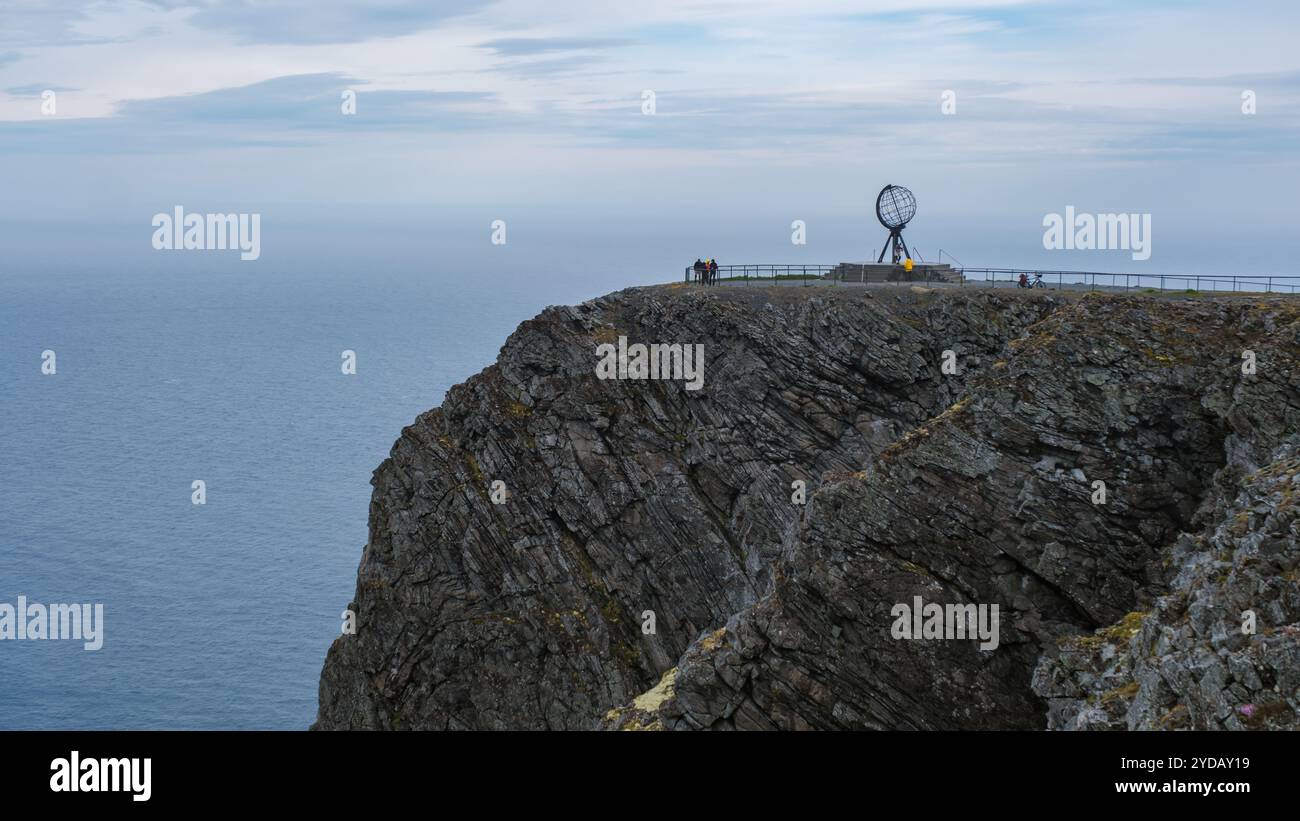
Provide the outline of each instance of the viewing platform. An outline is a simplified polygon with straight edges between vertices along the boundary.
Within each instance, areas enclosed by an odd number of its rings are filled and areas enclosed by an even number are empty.
[[[831,270],[824,278],[844,282],[940,282],[957,283],[961,281],[961,273],[947,264],[915,263],[909,273],[902,264],[876,263],[856,263],[842,262]]]

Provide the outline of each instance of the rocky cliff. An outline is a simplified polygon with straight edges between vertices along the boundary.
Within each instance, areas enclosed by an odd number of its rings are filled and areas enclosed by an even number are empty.
[[[1300,600],[1295,495],[1300,489],[1300,302],[1279,298],[1154,298],[957,289],[713,288],[670,286],[629,290],[570,308],[550,308],[512,334],[495,365],[449,392],[444,403],[407,427],[373,477],[370,528],[352,604],[359,630],[334,641],[322,673],[317,728],[1206,728],[1295,727],[1300,709]],[[694,391],[681,379],[601,379],[598,349],[624,341],[704,346],[704,386]],[[900,637],[898,607],[914,605],[996,618],[996,643],[952,631]]]

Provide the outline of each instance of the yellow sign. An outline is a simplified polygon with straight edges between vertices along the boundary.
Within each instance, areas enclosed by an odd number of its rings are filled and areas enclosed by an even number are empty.
[[[904,262],[904,267],[905,271],[909,273],[913,270],[914,264],[912,258],[907,258]]]

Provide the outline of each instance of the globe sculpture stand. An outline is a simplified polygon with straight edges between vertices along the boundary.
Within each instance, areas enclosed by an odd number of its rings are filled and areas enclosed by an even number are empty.
[[[911,259],[911,253],[902,237],[902,230],[914,216],[916,211],[916,199],[907,188],[890,184],[885,186],[879,193],[876,203],[876,211],[879,222],[891,232],[876,262],[882,262],[886,252],[892,247],[892,263],[897,264],[905,257]]]

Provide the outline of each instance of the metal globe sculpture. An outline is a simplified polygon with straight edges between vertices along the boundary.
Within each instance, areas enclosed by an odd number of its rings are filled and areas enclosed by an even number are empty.
[[[878,219],[887,229],[901,229],[915,216],[916,208],[916,199],[910,190],[901,186],[891,185],[886,185],[877,197],[876,208]]]
[[[892,262],[898,264],[905,254],[910,259],[911,253],[902,237],[902,230],[916,214],[916,199],[910,190],[904,187],[890,184],[882,188],[876,200],[876,211],[878,219],[882,225],[890,230],[889,237],[876,262],[882,262],[887,250],[893,249]]]

